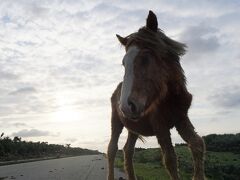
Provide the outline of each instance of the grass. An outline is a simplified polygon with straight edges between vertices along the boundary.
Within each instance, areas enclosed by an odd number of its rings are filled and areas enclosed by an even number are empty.
[[[240,177],[240,154],[236,154],[229,152],[206,152],[206,163],[205,161],[206,169],[206,173],[208,180],[237,180],[238,177]],[[160,178],[164,180],[168,180],[170,179],[161,161],[162,158],[160,154],[160,149],[156,148],[151,149],[141,150],[140,151],[136,150],[134,158],[134,167],[138,180],[157,180]],[[191,154],[186,146],[176,146],[175,149],[178,159],[180,173],[181,179],[186,180],[191,179],[193,170],[192,163],[192,158]],[[123,159],[122,152],[118,152],[117,157],[115,162],[115,166],[123,170]]]
[[[147,164],[143,163],[136,163],[135,166],[135,170],[139,180],[159,180],[159,177],[161,177],[161,179],[168,179],[168,175],[164,168],[159,165],[155,165],[151,163]]]

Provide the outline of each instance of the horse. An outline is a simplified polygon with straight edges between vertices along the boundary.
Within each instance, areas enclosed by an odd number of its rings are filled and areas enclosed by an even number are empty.
[[[150,10],[146,21],[146,25],[135,32],[125,37],[121,37],[120,35],[116,35],[121,44],[125,47],[126,53],[123,58],[122,63],[125,69],[125,73],[123,79],[112,94],[111,101],[112,114],[111,117],[111,136],[107,151],[108,165],[108,180],[114,180],[114,162],[118,146],[118,140],[124,126],[128,131],[128,135],[126,143],[123,148],[124,156],[124,165],[128,180],[136,180],[133,165],[133,161],[134,149],[137,139],[146,136],[156,136],[158,142],[161,148],[164,163],[171,180],[179,180],[180,178],[178,171],[177,158],[171,141],[170,130],[174,126],[182,138],[188,145],[192,153],[194,169],[193,180],[205,180],[204,169],[204,164],[205,144],[203,139],[196,132],[188,116],[188,110],[191,106],[192,96],[188,91],[186,85],[186,78],[180,63],[180,57],[185,54],[187,45],[174,40],[167,36],[158,26],[157,16]]]

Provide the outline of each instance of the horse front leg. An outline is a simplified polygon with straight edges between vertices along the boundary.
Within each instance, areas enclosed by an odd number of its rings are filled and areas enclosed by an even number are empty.
[[[171,180],[178,180],[180,179],[178,174],[177,161],[176,155],[174,149],[172,145],[170,134],[170,131],[166,129],[162,129],[157,135],[158,143],[160,144],[162,152],[164,162],[165,166],[168,171],[169,174],[171,178]]]
[[[180,123],[176,125],[176,128],[183,140],[186,141],[191,150],[193,158],[194,164],[194,173],[193,180],[203,180],[205,179],[204,166],[204,161],[205,145],[204,141],[194,130],[194,128],[190,121],[188,117],[185,117],[184,119],[180,121]]]
[[[111,132],[111,138],[109,143],[107,152],[108,164],[108,172],[107,179],[110,180],[114,180],[114,162],[115,158],[118,148],[118,140],[123,128],[123,127],[122,123],[121,123],[116,111],[114,111],[112,112],[111,127],[112,125]]]
[[[128,177],[128,180],[134,180],[136,179],[133,166],[133,161],[134,149],[136,142],[138,138],[138,135],[133,133],[129,131],[128,132],[128,138],[126,144],[125,144],[123,149],[124,153],[124,157],[125,169],[126,172]]]

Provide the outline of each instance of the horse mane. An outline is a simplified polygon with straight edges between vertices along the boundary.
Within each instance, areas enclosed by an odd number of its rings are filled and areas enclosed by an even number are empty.
[[[170,54],[173,56],[178,57],[173,59],[179,59],[179,56],[181,56],[185,54],[187,46],[183,43],[178,42],[172,39],[165,35],[163,31],[160,29],[159,28],[157,32],[154,32],[148,28],[147,27],[143,27],[138,30],[138,31],[127,36],[127,43],[126,47],[127,47],[134,42],[143,47],[145,47],[152,50],[158,55],[163,58],[168,56]]]

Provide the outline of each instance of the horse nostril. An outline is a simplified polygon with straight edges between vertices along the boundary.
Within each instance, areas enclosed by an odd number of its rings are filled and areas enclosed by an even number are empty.
[[[131,111],[133,114],[137,113],[137,108],[135,104],[131,101],[128,101],[128,105],[130,106]]]
[[[131,113],[136,114],[138,110],[137,111],[137,107],[133,100],[129,99],[128,100],[128,104],[130,108],[131,112]]]

